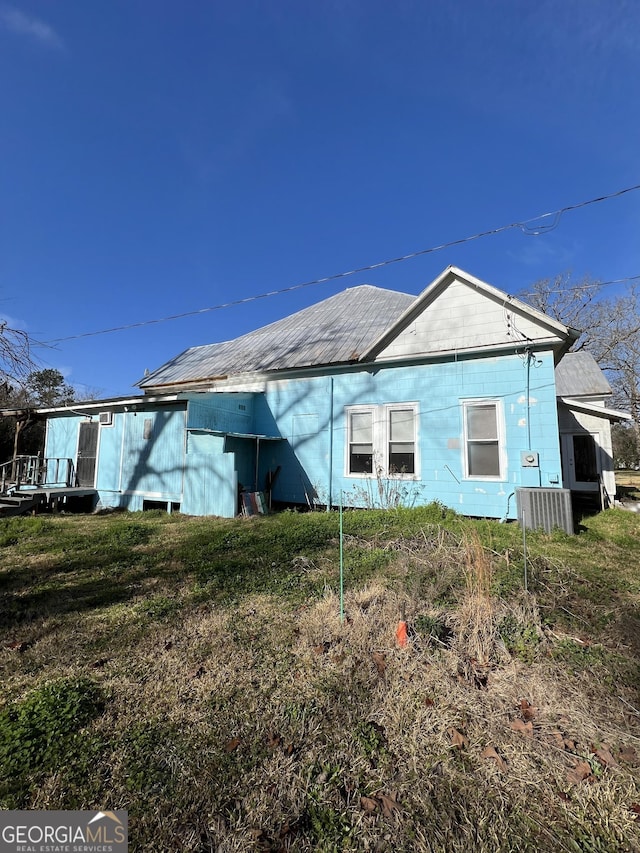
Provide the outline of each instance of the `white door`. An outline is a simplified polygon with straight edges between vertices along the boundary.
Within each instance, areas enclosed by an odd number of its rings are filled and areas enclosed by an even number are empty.
[[[584,433],[563,434],[562,441],[563,478],[565,482],[565,487],[578,491],[597,491],[599,487],[599,482],[601,470],[599,450],[598,434]]]

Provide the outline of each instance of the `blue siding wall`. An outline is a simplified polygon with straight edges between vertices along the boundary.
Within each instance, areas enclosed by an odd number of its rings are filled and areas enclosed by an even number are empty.
[[[180,503],[182,499],[185,433],[185,403],[178,406],[155,406],[138,404],[135,411],[113,413],[113,426],[101,426],[99,432],[95,483],[99,496],[99,505],[105,507],[123,507],[133,510],[142,509],[144,499],[170,503]],[[45,455],[70,458],[76,461],[79,424],[87,420],[78,416],[55,416],[48,421]]]
[[[257,487],[263,488],[267,473],[280,468],[272,495],[275,501],[337,505],[341,495],[345,505],[374,505],[379,502],[379,488],[390,497],[399,496],[406,505],[438,500],[467,515],[515,518],[514,489],[519,486],[558,486],[562,483],[553,356],[550,351],[537,353],[534,360],[518,355],[443,360],[423,365],[344,369],[334,375],[271,381],[263,394],[194,394],[177,405],[138,403],[135,412],[114,412],[113,426],[100,428],[96,482],[102,505],[141,509],[144,499],[179,503],[186,514],[232,516],[236,514],[238,481],[250,489],[254,486],[256,440],[213,434],[226,432],[284,437],[282,441],[261,441]],[[415,403],[418,410],[418,438],[419,476],[383,480],[346,474],[347,406],[380,406],[397,403]],[[463,405],[466,400],[498,400],[502,416],[504,470],[502,480],[465,477]],[[76,458],[79,424],[85,419],[75,416],[53,416],[48,423],[46,455]],[[528,449],[539,453],[540,467],[522,467],[521,452]]]
[[[244,433],[250,432],[253,419],[253,395],[232,393],[228,394],[219,394],[214,394],[193,396],[189,401],[187,425],[189,429],[204,429]]]
[[[79,424],[87,419],[77,416],[68,417],[53,417],[48,419],[47,423],[45,456],[50,457],[70,458],[75,461],[77,452]]]
[[[213,434],[209,431],[247,434],[253,430],[254,395],[233,393],[225,394],[216,393],[207,395],[192,395],[189,401],[187,422],[188,426],[185,467],[184,497],[181,509],[187,514],[232,517],[238,513],[238,483],[247,488],[253,488],[255,465],[255,443],[247,439],[235,439]]]
[[[98,462],[96,482],[96,487],[99,491],[102,506],[117,506],[121,504],[119,494],[121,487],[121,457],[123,433],[125,428],[125,420],[129,417],[128,413],[113,413],[113,421],[112,426],[100,426],[98,449]]]
[[[386,492],[399,493],[405,503],[425,503],[437,499],[465,514],[491,517],[516,516],[515,500],[509,497],[517,486],[560,486],[561,476],[553,355],[543,351],[529,365],[525,356],[513,355],[443,361],[420,366],[392,367],[344,372],[334,376],[272,382],[265,395],[264,402],[256,401],[254,426],[258,432],[280,432],[289,442],[271,446],[262,458],[263,467],[283,466],[274,490],[274,499],[304,503],[314,494],[319,503],[338,502],[341,491],[345,504],[366,505],[378,500],[378,483],[373,479],[346,475],[346,406],[417,402],[419,410],[419,432],[420,480],[390,480],[380,484]],[[473,399],[499,400],[503,415],[505,472],[502,481],[464,477],[463,401]],[[540,468],[521,467],[521,452],[529,448],[529,434],[531,449],[539,454]]]
[[[224,437],[201,432],[189,431],[187,441],[187,453],[185,459],[184,499],[181,508],[184,513],[195,515],[216,515],[224,517],[234,517],[237,512],[237,490],[235,470],[235,453],[224,453]]]
[[[185,408],[153,407],[138,407],[136,413],[127,412],[122,449],[122,469],[121,490],[127,498],[126,505],[130,508],[142,508],[142,500],[147,499],[180,503],[182,496],[182,485],[184,461],[185,426]]]

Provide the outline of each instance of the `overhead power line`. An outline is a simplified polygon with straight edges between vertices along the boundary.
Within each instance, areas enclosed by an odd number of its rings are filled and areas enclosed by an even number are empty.
[[[90,332],[85,332],[46,341],[45,344],[55,344],[77,339],[102,335],[162,323],[241,305],[284,294],[358,274],[371,271],[487,237],[515,229],[520,229],[525,235],[538,236],[556,228],[563,214],[618,197],[640,189],[639,184],[615,192],[563,207],[557,210],[465,237],[372,264],[308,281],[284,288],[215,305],[154,319],[136,322]]]
[[[590,290],[596,290],[606,286],[636,281],[640,280],[640,275],[634,275],[613,280],[603,281],[595,281],[589,284],[574,285],[563,288],[545,290],[545,293],[553,294],[557,294],[569,292],[576,292]],[[535,296],[535,291],[524,291],[519,294],[521,296]]]

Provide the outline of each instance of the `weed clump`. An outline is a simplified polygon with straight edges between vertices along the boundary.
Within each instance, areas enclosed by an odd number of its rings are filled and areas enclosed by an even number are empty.
[[[31,778],[35,780],[40,775],[72,762],[76,754],[82,751],[82,731],[91,720],[100,714],[103,707],[102,693],[97,684],[89,679],[81,677],[53,681],[33,691],[23,700],[12,704],[0,711],[0,805],[4,808],[18,808],[29,792]]]
[[[419,635],[423,637],[429,642],[434,642],[444,646],[449,645],[451,639],[452,633],[443,615],[421,614],[414,619],[413,626]]]

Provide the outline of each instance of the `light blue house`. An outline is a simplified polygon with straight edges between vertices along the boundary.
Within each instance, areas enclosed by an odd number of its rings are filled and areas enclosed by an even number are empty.
[[[354,287],[236,340],[188,349],[139,381],[143,395],[48,410],[45,457],[74,459],[78,486],[95,487],[100,506],[139,509],[158,506],[196,515],[236,516],[242,504],[242,493],[264,492],[269,502],[308,506],[420,504],[437,500],[468,516],[516,518],[515,492],[522,487],[560,489],[569,481],[559,431],[556,367],[578,334],[507,294],[454,267],[449,267],[418,297],[365,285]],[[588,413],[607,429],[617,414],[592,395]],[[612,466],[598,443],[596,447],[598,475]],[[564,387],[564,410],[570,410],[573,397]]]

